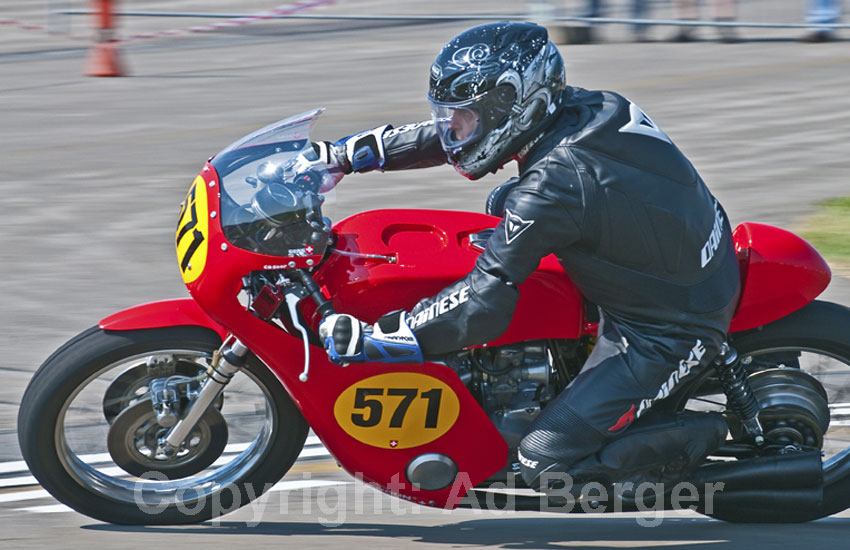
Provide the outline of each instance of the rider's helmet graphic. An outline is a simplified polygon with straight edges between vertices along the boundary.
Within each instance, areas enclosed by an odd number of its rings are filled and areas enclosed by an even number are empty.
[[[458,172],[471,179],[479,178],[488,172],[494,172],[536,138],[554,118],[566,84],[563,59],[543,27],[529,23],[502,22],[478,26],[461,33],[444,47],[431,67],[429,94],[435,124],[448,159]]]

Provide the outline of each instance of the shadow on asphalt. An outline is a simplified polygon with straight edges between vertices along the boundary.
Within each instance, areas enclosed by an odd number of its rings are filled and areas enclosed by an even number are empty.
[[[361,537],[375,539],[407,539],[414,542],[448,545],[489,546],[514,549],[549,548],[580,547],[586,542],[588,548],[642,548],[655,547],[691,549],[700,547],[727,548],[744,538],[758,537],[758,543],[748,545],[749,548],[797,548],[802,536],[817,535],[818,540],[843,540],[850,527],[850,518],[828,518],[805,524],[760,525],[756,524],[733,524],[702,518],[667,518],[655,527],[642,526],[633,518],[525,518],[482,519],[430,526],[392,523],[344,523],[338,526],[324,526],[318,522],[261,522],[254,526],[247,526],[245,522],[212,522],[191,526],[149,526],[87,525],[82,529],[105,532],[152,533],[172,535],[209,535],[320,536],[334,547],[333,537]]]

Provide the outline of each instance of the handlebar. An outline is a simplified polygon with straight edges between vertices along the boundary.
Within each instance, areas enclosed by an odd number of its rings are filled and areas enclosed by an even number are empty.
[[[317,311],[322,319],[335,312],[331,301],[325,298],[316,282],[312,278],[307,270],[298,269],[293,271],[300,281],[302,289],[292,291],[286,290],[285,300],[289,311],[290,320],[295,328],[301,332],[304,345],[304,368],[299,377],[300,382],[307,382],[309,374],[310,348],[308,331],[300,324],[296,307],[300,300],[308,296],[317,304]]]
[[[306,270],[300,269],[295,271],[301,283],[307,291],[309,295],[317,305],[317,311],[322,319],[332,314],[336,313],[330,300],[326,299],[317,284]]]

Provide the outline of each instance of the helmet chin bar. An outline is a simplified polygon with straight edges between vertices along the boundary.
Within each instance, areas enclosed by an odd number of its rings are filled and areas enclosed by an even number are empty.
[[[461,175],[471,180],[477,180],[489,172],[494,173],[511,159],[511,155],[498,150],[505,149],[498,144],[513,125],[510,120],[515,116],[511,115],[499,128],[493,130],[476,143],[471,145],[467,148],[461,148],[456,153],[449,153],[450,162]],[[461,153],[464,157],[459,157],[457,153]],[[486,151],[493,152],[488,155]]]
[[[544,89],[531,96],[525,106],[510,114],[503,124],[486,135],[481,140],[470,146],[458,148],[457,152],[449,153],[449,161],[461,175],[471,180],[479,179],[488,173],[494,174],[512,160],[525,157],[532,146],[538,142],[544,129],[540,124],[545,122],[547,106],[550,92]],[[527,140],[520,139],[523,134],[527,134]],[[473,157],[478,150],[481,154]],[[483,153],[488,150],[490,154]]]

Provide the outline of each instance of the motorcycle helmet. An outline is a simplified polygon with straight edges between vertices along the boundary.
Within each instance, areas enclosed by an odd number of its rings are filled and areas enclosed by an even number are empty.
[[[440,52],[431,68],[428,96],[436,129],[449,161],[459,173],[473,180],[498,169],[538,135],[553,119],[561,100],[566,83],[563,59],[554,44],[550,41],[545,28],[531,23],[501,22],[473,27],[454,38]]]

